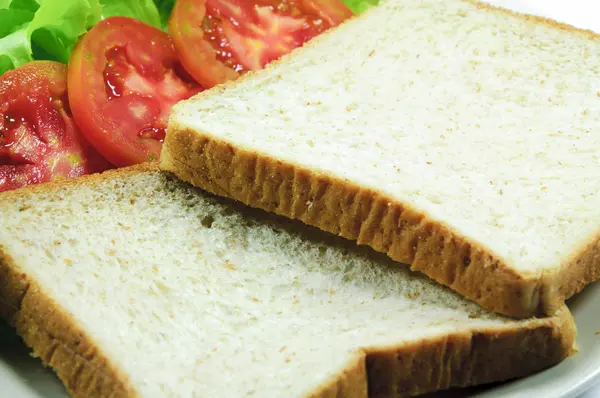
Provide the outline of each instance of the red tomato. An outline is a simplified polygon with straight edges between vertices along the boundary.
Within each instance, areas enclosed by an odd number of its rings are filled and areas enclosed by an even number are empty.
[[[69,97],[74,118],[90,142],[108,159],[117,166],[125,166],[151,160],[158,159],[171,109],[174,104],[203,90],[183,70],[177,59],[174,48],[167,34],[155,28],[133,19],[124,17],[111,17],[97,24],[79,41],[72,53],[69,61],[68,80]]]
[[[300,46],[313,37],[349,18],[353,14],[341,0],[178,0],[172,12],[169,23],[169,32],[179,53],[182,64],[191,75],[206,88],[237,78],[243,72],[262,68],[268,63]]]
[[[72,119],[66,88],[67,69],[64,64],[46,61],[35,61],[0,76],[0,191],[15,189],[31,184],[46,182],[59,177],[71,178],[86,174],[102,171],[110,167],[109,163],[96,152],[82,135]]]

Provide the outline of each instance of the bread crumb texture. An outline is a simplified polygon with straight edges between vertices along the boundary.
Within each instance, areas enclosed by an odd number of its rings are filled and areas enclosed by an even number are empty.
[[[101,396],[100,390],[90,391],[77,382],[77,370],[85,369],[113,383],[115,396],[178,397],[367,397],[367,383],[376,397],[411,395],[456,385],[467,385],[520,376],[554,364],[571,353],[575,329],[567,309],[561,317],[515,321],[494,314],[374,252],[300,224],[243,209],[195,189],[169,175],[156,171],[129,172],[125,170],[58,184],[51,184],[0,196],[0,268],[6,277],[0,287],[3,310],[22,336],[37,332],[25,339],[47,363],[51,363],[75,396]],[[47,303],[45,307],[27,305],[26,300],[33,292]],[[62,361],[53,361],[49,348],[61,348]]]

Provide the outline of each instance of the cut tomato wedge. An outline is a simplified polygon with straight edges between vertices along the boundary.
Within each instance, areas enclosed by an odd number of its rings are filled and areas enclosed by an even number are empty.
[[[35,61],[0,76],[0,191],[4,191],[53,180],[59,177],[70,178],[105,170],[111,166],[89,143],[80,132],[72,118],[67,97],[67,69],[64,64],[47,61]]]
[[[125,166],[158,159],[172,105],[203,90],[181,67],[171,40],[166,33],[134,19],[123,17],[112,17],[104,20],[91,29],[78,43],[72,53],[69,63],[68,84],[73,116],[88,139],[105,157],[118,166]]]
[[[192,76],[206,88],[234,79],[246,71],[261,69],[267,64],[298,47],[315,36],[330,28],[339,24],[353,14],[341,0],[178,0],[172,12],[169,24],[169,30],[183,65]]]

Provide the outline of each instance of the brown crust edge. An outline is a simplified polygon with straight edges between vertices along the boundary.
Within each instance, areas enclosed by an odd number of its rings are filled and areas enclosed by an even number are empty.
[[[396,261],[411,264],[411,269],[425,274],[440,283],[473,300],[486,309],[517,318],[545,315],[550,316],[562,306],[566,300],[600,278],[600,234],[591,237],[559,268],[535,277],[522,276],[483,246],[456,233],[446,226],[431,220],[425,215],[379,193],[333,177],[280,161],[268,156],[238,148],[226,142],[178,126],[172,122],[161,156],[161,168],[174,174],[181,179],[214,194],[228,197],[254,207],[294,219],[366,245],[386,254]]]
[[[0,192],[0,204],[13,200],[16,200],[28,195],[49,193],[71,187],[81,185],[87,185],[99,181],[106,180],[112,178],[121,178],[127,175],[148,171],[155,171],[159,169],[158,161],[153,162],[148,162],[122,168],[110,169],[103,172],[80,176],[75,178],[62,178],[43,183],[35,184],[9,191]]]
[[[381,348],[377,347],[361,350],[339,376],[333,376],[307,397],[314,398],[392,398],[414,396],[451,388],[481,385],[527,376],[555,365],[575,352],[573,347],[576,334],[575,322],[567,308],[563,307],[557,313],[556,317],[524,321],[518,326],[477,329],[470,332],[460,332],[428,338],[404,346]]]
[[[226,196],[251,206],[292,218],[370,246],[397,261],[410,264],[412,270],[420,271],[440,283],[473,300],[486,309],[517,318],[552,314],[563,305],[564,301],[580,291],[588,284],[600,279],[600,232],[557,271],[544,275],[522,275],[481,244],[455,233],[448,227],[431,221],[423,214],[387,198],[376,191],[365,189],[334,177],[319,174],[293,164],[287,164],[268,156],[247,152],[210,136],[207,132],[199,132],[194,148],[203,150],[209,139],[211,149],[220,147],[221,160],[214,157],[213,163],[208,163],[205,154],[198,152],[199,158],[194,160],[193,151],[180,145],[184,138],[190,145],[194,140],[188,137],[190,130],[178,126],[172,117],[161,156],[160,167],[175,174],[181,179],[217,195]],[[248,79],[266,74],[291,58],[301,56],[307,49],[316,45],[325,37],[352,23],[353,17],[268,65],[264,69],[250,72],[233,81],[229,81],[197,95],[187,101],[200,101],[204,98],[219,94]],[[475,0],[460,0],[477,8],[504,14],[530,24],[542,24],[592,40],[600,40],[600,34],[540,16],[519,13]],[[284,198],[278,190],[298,181],[302,182],[319,196],[318,201],[312,201],[312,212],[292,197]],[[233,153],[252,167],[261,167],[263,179],[259,182],[245,176],[248,187],[238,186],[236,191],[230,190],[231,179],[250,173],[243,171],[244,164],[232,172],[231,158]],[[413,231],[404,231],[402,236],[396,235],[394,226],[389,222],[378,229],[375,222],[395,217],[399,213],[403,214],[399,221],[410,225]],[[316,210],[331,209],[347,216],[337,224],[330,213],[324,221],[315,216]],[[261,198],[247,195],[262,188],[272,196]],[[294,201],[292,209],[272,205],[274,198],[279,203]],[[323,198],[325,189],[329,200],[345,200],[344,204],[328,202]],[[348,220],[347,214],[358,209],[363,212]],[[414,240],[418,244],[413,250],[408,247]],[[361,203],[346,203],[358,197]],[[344,228],[353,223],[352,232]],[[225,165],[229,166],[229,170],[218,170]],[[229,174],[230,182],[225,179],[224,174]],[[370,207],[368,215],[364,207]]]
[[[545,272],[542,277],[542,301],[545,305],[546,313],[551,313],[557,309],[566,300],[583,290],[587,285],[600,279],[600,231],[590,237],[587,241],[583,242],[561,266],[549,272]]]
[[[575,352],[573,347],[576,335],[575,323],[568,309],[564,305],[555,317],[532,320],[519,327],[489,328],[423,340],[407,347],[397,348],[367,350],[367,366],[369,386],[369,397],[382,398],[420,395],[426,393],[450,388],[480,385],[527,376],[552,366],[558,363]]]
[[[39,357],[44,365],[53,369],[71,396],[76,397],[136,397],[137,394],[129,383],[128,378],[109,359],[77,323],[63,308],[44,292],[40,286],[27,275],[19,271],[17,264],[8,256],[6,251],[0,244],[0,315],[14,327],[23,340],[33,351],[34,356]],[[56,184],[44,184],[44,189],[58,186]]]
[[[234,147],[230,144],[179,126],[171,122],[161,156],[161,168],[171,172],[181,179],[217,195],[226,196],[250,206],[288,217],[369,246],[388,255],[394,260],[411,265],[411,269],[422,272],[435,280],[472,299],[488,310],[519,318],[525,318],[540,314],[540,279],[522,277],[484,248],[454,233],[448,228],[430,220],[424,215],[376,192],[330,176],[321,174],[250,151]]]

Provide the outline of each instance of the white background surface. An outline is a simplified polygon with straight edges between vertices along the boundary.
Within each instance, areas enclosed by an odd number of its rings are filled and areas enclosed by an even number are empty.
[[[567,398],[600,398],[600,385],[592,386],[600,381],[595,378],[600,371],[600,337],[597,333],[600,329],[600,284],[596,283],[588,288],[570,304],[578,324],[579,333],[578,340],[581,352],[546,372],[492,389],[473,392],[473,396],[481,397],[526,398],[562,397]],[[11,331],[0,325],[0,396],[17,398],[34,397],[57,397],[64,396],[64,391],[51,373],[41,367],[39,361],[28,356],[28,351],[11,335]],[[487,2],[531,14],[541,15],[582,28],[594,30],[600,33],[600,0],[486,0]],[[465,392],[459,392],[451,396],[464,396]]]

